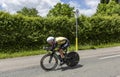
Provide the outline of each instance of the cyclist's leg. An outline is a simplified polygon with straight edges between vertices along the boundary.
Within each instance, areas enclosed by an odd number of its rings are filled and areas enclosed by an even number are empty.
[[[61,48],[64,50],[68,48],[70,45],[70,43],[68,39],[65,44],[63,44]]]
[[[61,56],[62,59],[60,65],[63,65],[66,61],[64,57],[65,57],[63,53],[63,49],[64,50],[70,45],[69,42],[67,42],[63,44],[58,48],[60,49],[59,52]]]
[[[63,50],[60,45],[59,50],[59,52],[61,56],[61,58],[64,58]]]
[[[59,47],[59,51],[61,55],[62,58],[64,58],[63,50],[68,49],[66,48],[70,46],[70,44],[68,40],[66,42]]]

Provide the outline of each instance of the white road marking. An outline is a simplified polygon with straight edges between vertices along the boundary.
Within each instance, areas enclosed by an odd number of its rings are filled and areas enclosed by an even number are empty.
[[[98,58],[102,60],[103,59],[107,59],[111,58],[120,57],[120,55],[111,55],[113,56],[109,56]]]

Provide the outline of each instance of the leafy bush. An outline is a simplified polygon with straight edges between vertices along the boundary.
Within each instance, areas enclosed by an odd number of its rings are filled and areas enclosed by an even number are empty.
[[[118,2],[117,4],[115,0],[113,0],[111,1],[107,4],[101,3],[98,5],[97,11],[95,15],[98,15],[99,14],[103,16],[104,15],[106,15],[109,16],[107,15],[111,16],[115,14],[120,16],[120,9],[119,11],[120,7],[120,4]]]
[[[11,15],[8,13],[0,12],[0,51],[8,52],[9,51],[14,52],[22,50],[32,49],[37,48],[37,49],[41,47],[42,45],[46,44],[46,38],[49,36],[53,36],[57,37],[58,36],[62,36],[67,37],[70,41],[71,43],[75,43],[75,20],[74,18],[62,17],[50,17],[46,18],[36,17],[30,17],[19,15]],[[79,17],[78,24],[79,22],[78,30],[79,44],[83,45],[84,44],[97,44],[113,42],[120,42],[120,16],[115,15],[111,16],[103,16],[99,15],[91,17],[86,17],[82,15],[82,16]]]
[[[87,17],[81,17],[81,19],[80,19],[83,24],[79,24],[80,29],[79,32],[79,43],[84,44],[97,44],[97,45],[99,44],[113,42],[120,42],[120,16],[115,16],[117,15],[113,16],[105,16],[97,15],[99,16]]]

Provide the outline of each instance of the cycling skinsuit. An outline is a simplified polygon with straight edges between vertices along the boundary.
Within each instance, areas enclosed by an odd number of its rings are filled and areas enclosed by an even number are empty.
[[[70,43],[68,39],[64,37],[56,37],[55,40],[55,44],[53,44],[52,49],[55,49],[58,45],[59,47],[59,49],[63,49],[63,50],[67,48],[69,45],[70,47]]]

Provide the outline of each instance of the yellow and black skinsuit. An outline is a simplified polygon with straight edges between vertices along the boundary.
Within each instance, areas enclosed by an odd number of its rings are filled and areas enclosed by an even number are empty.
[[[69,45],[70,47],[70,43],[68,39],[64,37],[56,37],[54,40],[55,42],[52,47],[52,51],[53,50],[58,46],[59,46],[59,49],[63,49],[63,50],[67,48]]]

